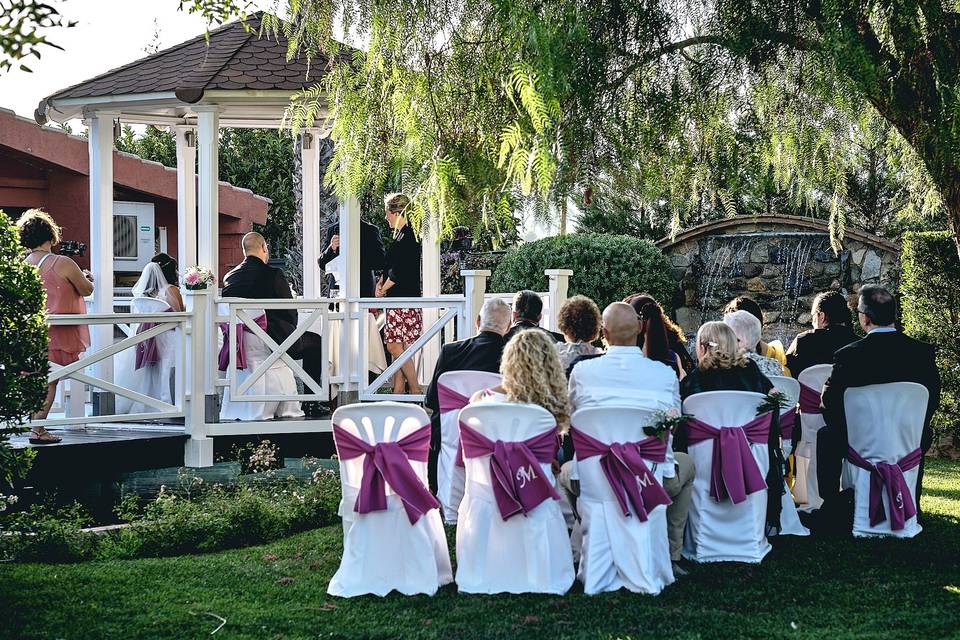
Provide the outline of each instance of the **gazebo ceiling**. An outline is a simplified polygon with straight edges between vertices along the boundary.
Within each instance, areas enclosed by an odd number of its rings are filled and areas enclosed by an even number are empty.
[[[195,124],[197,107],[216,105],[220,109],[220,125],[240,127],[277,127],[293,93],[313,85],[322,77],[330,62],[327,58],[314,58],[309,65],[303,58],[286,61],[287,41],[283,36],[259,37],[262,13],[257,13],[247,19],[246,26],[238,20],[179,44],[57,92],[40,101],[34,117],[41,124],[81,117],[88,110],[115,111],[123,122],[149,124]]]

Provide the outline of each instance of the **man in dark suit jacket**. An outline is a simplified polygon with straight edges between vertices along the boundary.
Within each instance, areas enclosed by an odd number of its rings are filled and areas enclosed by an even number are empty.
[[[510,326],[510,307],[499,298],[492,298],[485,301],[477,320],[478,334],[473,337],[449,343],[443,346],[437,361],[431,382],[426,391],[424,405],[433,411],[431,418],[432,430],[431,451],[428,467],[428,474],[432,488],[436,489],[436,467],[440,444],[440,417],[439,396],[437,386],[440,376],[444,373],[452,371],[484,371],[494,373],[499,373],[501,358],[505,343],[504,334]]]
[[[375,297],[375,279],[374,272],[385,269],[384,249],[379,230],[376,226],[365,221],[361,220],[360,225],[360,297]],[[327,264],[339,255],[339,224],[329,226],[326,230],[323,243],[326,249],[318,261],[320,267],[325,268]]]
[[[835,353],[832,373],[824,387],[822,397],[823,416],[827,425],[818,432],[817,457],[819,492],[825,503],[824,507],[829,508],[827,503],[838,498],[842,464],[848,448],[846,421],[844,411],[844,393],[848,388],[895,382],[915,382],[923,385],[930,391],[920,446],[924,453],[929,449],[932,439],[930,421],[940,402],[941,383],[932,346],[907,336],[896,330],[896,299],[884,288],[874,284],[861,288],[857,312],[861,325],[867,333],[866,337],[842,348]],[[923,466],[921,461],[916,490],[919,499],[922,484]]]
[[[245,235],[242,240],[242,249],[245,257],[244,261],[224,276],[223,298],[231,297],[255,299],[292,298],[291,290],[281,270],[268,265],[269,251],[263,236],[255,231]],[[293,359],[302,359],[304,371],[319,383],[323,370],[320,335],[307,331],[286,350]],[[266,309],[267,334],[280,345],[295,330],[298,320],[297,311],[293,309]]]
[[[540,297],[535,292],[528,290],[521,290],[516,293],[513,302],[512,326],[504,337],[505,342],[521,331],[529,329],[537,329],[543,331],[556,342],[564,342],[563,335],[538,326],[542,316],[543,303]]]

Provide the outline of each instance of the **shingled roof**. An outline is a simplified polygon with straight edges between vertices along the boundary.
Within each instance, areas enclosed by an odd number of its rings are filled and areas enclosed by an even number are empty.
[[[177,98],[187,103],[197,103],[209,89],[234,90],[241,89],[294,91],[311,86],[319,80],[328,66],[328,59],[324,57],[314,58],[309,65],[303,58],[286,61],[288,41],[282,36],[260,37],[262,13],[256,13],[245,20],[229,23],[209,32],[208,37],[202,35],[57,92],[42,100],[37,116],[45,113],[45,104],[67,99],[167,92],[174,92]]]

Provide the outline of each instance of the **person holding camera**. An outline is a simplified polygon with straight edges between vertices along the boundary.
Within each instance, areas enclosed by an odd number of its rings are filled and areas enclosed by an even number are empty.
[[[84,297],[92,294],[94,287],[92,273],[82,269],[69,257],[52,253],[52,248],[61,241],[61,229],[49,214],[39,209],[32,209],[25,212],[17,222],[17,226],[21,245],[27,249],[26,262],[37,268],[46,292],[46,306],[48,314],[86,314]],[[78,361],[82,352],[90,345],[90,337],[87,325],[51,325],[49,329],[48,361],[64,366]],[[59,442],[61,438],[50,433],[42,425],[31,428],[30,439],[31,444],[49,444]],[[43,407],[31,418],[46,419],[54,399],[57,382],[49,384]]]

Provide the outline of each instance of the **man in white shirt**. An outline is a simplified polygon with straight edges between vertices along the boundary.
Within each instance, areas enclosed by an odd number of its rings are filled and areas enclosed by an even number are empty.
[[[571,370],[568,386],[572,412],[582,408],[612,405],[630,406],[657,411],[681,410],[678,375],[669,366],[646,357],[637,345],[640,323],[635,310],[629,304],[618,302],[610,305],[603,311],[603,335],[608,346],[605,355],[576,363]],[[686,571],[678,566],[693,484],[694,468],[688,454],[674,453],[668,449],[668,464],[664,476],[664,487],[673,502],[667,509],[668,531],[671,554],[675,575],[686,575]],[[565,488],[575,496],[579,491],[575,461],[564,465],[560,479]],[[644,434],[638,429],[637,440],[643,439]]]

